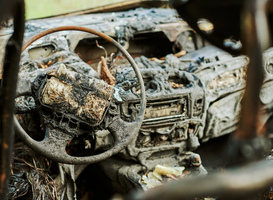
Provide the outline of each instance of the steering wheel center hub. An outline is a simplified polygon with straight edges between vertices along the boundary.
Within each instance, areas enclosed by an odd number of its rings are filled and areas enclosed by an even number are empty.
[[[71,69],[62,64],[57,69],[53,69],[47,72],[45,76],[43,75],[36,78],[32,85],[32,90],[43,124],[64,130],[65,131],[76,135],[80,135],[84,128],[96,126],[101,123],[110,104],[110,101],[114,90],[112,86],[101,80],[86,76]]]

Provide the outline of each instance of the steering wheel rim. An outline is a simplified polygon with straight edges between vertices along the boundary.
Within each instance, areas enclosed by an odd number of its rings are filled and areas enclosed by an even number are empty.
[[[142,123],[144,116],[146,105],[146,100],[144,83],[140,72],[137,65],[133,59],[127,51],[116,41],[112,38],[105,34],[99,31],[92,29],[84,27],[72,26],[59,26],[61,27],[52,28],[41,32],[37,34],[32,37],[24,44],[22,48],[22,52],[31,44],[42,37],[55,32],[72,30],[77,31],[81,31],[93,34],[98,36],[104,39],[114,45],[124,55],[131,65],[134,71],[139,82],[140,88],[140,106],[138,115],[134,122],[126,122],[120,118],[120,116],[113,118],[112,122],[109,124],[108,129],[113,135],[115,139],[115,144],[109,149],[104,152],[99,154],[81,157],[77,157],[69,155],[64,148],[64,152],[56,152],[55,148],[58,150],[63,149],[63,145],[71,141],[72,137],[67,134],[62,139],[58,141],[61,147],[54,143],[54,138],[58,138],[60,136],[54,137],[54,130],[47,130],[51,133],[46,133],[45,139],[41,141],[37,141],[31,138],[28,134],[22,127],[15,116],[14,117],[15,128],[17,133],[22,140],[35,151],[49,158],[58,162],[70,164],[89,164],[101,161],[119,152],[123,149],[135,138]],[[43,141],[48,140],[45,142]]]

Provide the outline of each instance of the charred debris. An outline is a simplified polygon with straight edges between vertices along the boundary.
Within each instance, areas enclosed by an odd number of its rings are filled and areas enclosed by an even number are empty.
[[[94,164],[73,165],[60,163],[56,160],[43,157],[21,143],[20,138],[15,137],[14,162],[11,171],[11,175],[7,199],[108,199],[115,193],[125,194],[137,188],[145,191],[169,181],[226,170],[228,155],[223,150],[228,143],[228,136],[238,128],[241,110],[241,104],[246,84],[246,71],[250,59],[245,55],[235,56],[211,45],[203,39],[180,18],[174,9],[166,8],[137,8],[133,10],[99,14],[88,14],[26,21],[25,41],[40,32],[54,27],[78,25],[100,31],[112,37],[130,53],[138,66],[144,82],[147,101],[143,121],[136,135],[126,147],[116,155]],[[110,149],[115,143],[115,135],[111,134],[111,122],[117,117],[129,123],[137,119],[140,107],[140,84],[130,64],[116,47],[96,35],[75,31],[66,31],[48,35],[32,44],[22,53],[18,79],[17,96],[15,107],[16,116],[23,129],[35,140],[42,141],[49,129],[54,136],[68,142],[65,150],[70,156],[81,157],[99,154]],[[259,131],[264,131],[271,139],[273,97],[271,93],[273,88],[272,49],[268,49],[263,54],[263,64],[264,80],[259,98],[261,122],[258,127]],[[9,27],[1,30],[0,44],[4,46],[7,36],[13,32]],[[199,24],[206,31],[213,31],[213,26],[208,22],[200,20]],[[270,144],[264,142],[264,156],[270,158]],[[228,44],[241,48],[239,41],[229,40]],[[272,194],[268,193],[264,199],[273,199]],[[249,157],[248,151],[242,151]]]

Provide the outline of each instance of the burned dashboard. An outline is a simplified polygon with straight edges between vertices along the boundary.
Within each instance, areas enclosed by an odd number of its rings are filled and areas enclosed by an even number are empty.
[[[115,144],[114,139],[121,141],[128,139],[129,143],[115,156],[105,159],[98,163],[99,168],[106,176],[104,183],[108,182],[114,182],[114,188],[120,185],[123,192],[139,186],[143,177],[153,171],[167,164],[171,168],[176,167],[190,169],[197,169],[203,173],[207,172],[202,166],[200,156],[194,152],[202,142],[230,133],[236,129],[240,112],[247,67],[249,60],[246,56],[239,56],[235,57],[213,46],[208,46],[181,20],[176,18],[174,11],[167,9],[143,9],[143,16],[136,10],[119,14],[115,17],[125,19],[112,21],[112,14],[83,16],[77,20],[86,19],[86,27],[94,27],[116,38],[128,51],[133,57],[139,68],[140,74],[143,79],[147,99],[142,123],[134,136],[127,125],[137,120],[140,108],[140,83],[130,65],[115,47],[99,38],[89,35],[70,32],[65,32],[56,36],[49,36],[42,41],[38,41],[23,54],[19,78],[18,94],[32,83],[32,92],[36,107],[31,112],[18,117],[25,128],[38,134],[44,131],[41,126],[49,127],[49,131],[57,137],[62,137],[69,145],[78,142],[80,151],[91,149],[94,156],[99,153],[110,148]],[[146,26],[141,29],[136,29],[136,25],[144,19],[144,14],[154,19],[152,26]],[[266,53],[267,67],[270,73],[272,50]],[[272,87],[271,76],[268,72],[265,93]],[[88,17],[99,20],[97,24],[87,22]],[[34,102],[25,99],[21,101],[28,106]],[[116,118],[125,123],[113,126]],[[265,97],[269,110],[272,99]],[[33,113],[38,111],[40,121]],[[34,21],[28,26],[39,24]],[[118,130],[119,134],[109,134]],[[34,123],[36,127],[29,127]],[[78,156],[77,152],[71,156]],[[159,15],[163,18],[157,20]],[[58,128],[57,132],[51,131]],[[266,113],[265,122],[268,117]],[[74,161],[78,159],[73,157]]]
[[[139,68],[144,81],[146,91],[147,101],[144,119],[137,136],[128,147],[128,151],[130,156],[139,158],[144,156],[148,159],[144,154],[151,152],[160,152],[170,150],[180,149],[180,151],[187,151],[196,149],[199,145],[198,138],[199,129],[204,125],[203,119],[206,99],[204,86],[198,77],[193,74],[174,67],[161,65],[153,66],[154,61],[149,61],[147,58],[145,68]],[[134,72],[128,68],[126,68],[116,74],[117,78],[116,87],[119,91],[119,98],[121,98],[123,103],[120,106],[123,119],[129,121],[134,120],[137,115],[139,104],[138,88],[134,78]]]

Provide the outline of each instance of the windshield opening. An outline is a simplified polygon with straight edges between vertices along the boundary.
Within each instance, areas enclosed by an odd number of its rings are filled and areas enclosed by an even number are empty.
[[[125,0],[99,0],[101,1],[95,0],[76,0],[78,1],[72,0],[45,0],[41,1],[35,0],[25,0],[26,6],[26,19],[31,19],[42,18],[57,15],[64,13],[67,13],[81,10],[85,10],[91,8],[97,7],[124,1]]]

